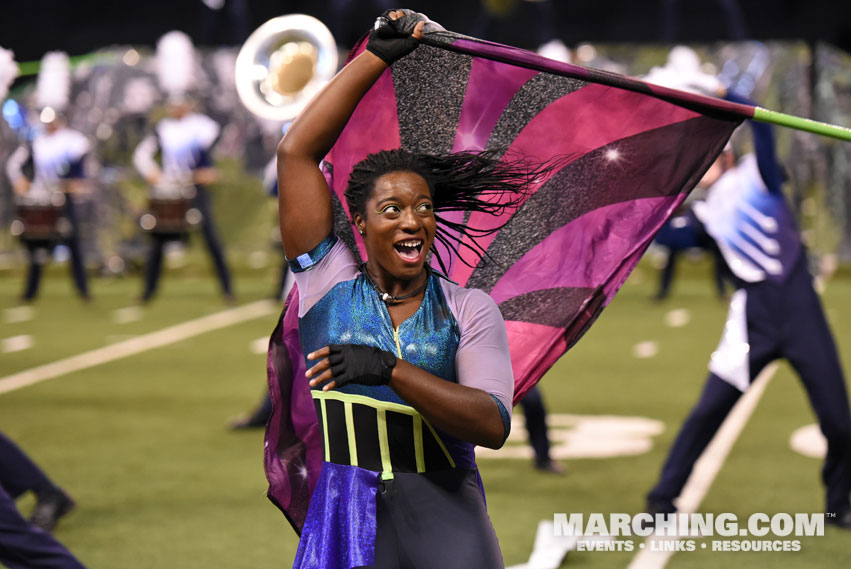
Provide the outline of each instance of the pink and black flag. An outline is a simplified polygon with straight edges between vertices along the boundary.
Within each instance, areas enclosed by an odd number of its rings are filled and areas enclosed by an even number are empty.
[[[633,79],[545,59],[530,52],[441,31],[427,34],[420,47],[387,70],[363,99],[326,160],[326,173],[334,195],[337,234],[362,256],[364,246],[349,222],[343,194],[352,166],[373,152],[400,147],[419,153],[444,154],[461,151],[497,150],[538,164],[555,162],[559,166],[537,180],[524,202],[497,217],[486,214],[443,213],[476,228],[501,228],[476,241],[488,254],[481,260],[462,247],[463,260],[441,250],[451,281],[488,292],[499,305],[507,325],[518,401],[589,327],[625,281],[655,235],[720,152],[734,129],[749,115],[749,107],[645,84]],[[276,406],[266,439],[266,469],[270,484],[269,495],[300,531],[322,456],[314,408],[304,375],[304,363],[298,339],[296,310],[286,311],[271,340],[268,364],[270,393]]]

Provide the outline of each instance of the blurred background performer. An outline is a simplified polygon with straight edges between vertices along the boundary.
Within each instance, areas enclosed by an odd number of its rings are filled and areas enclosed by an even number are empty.
[[[770,361],[785,357],[800,376],[829,448],[821,474],[826,488],[826,511],[833,514],[824,521],[851,530],[851,415],[845,381],[834,340],[807,266],[807,256],[794,218],[782,195],[782,171],[776,157],[772,126],[751,121],[755,153],[744,155],[737,163],[730,150],[724,151],[699,184],[708,188],[707,201],[695,205],[695,212],[715,240],[730,269],[736,290],[732,297],[723,336],[709,363],[710,372],[699,400],[681,428],[656,484],[646,499],[650,513],[676,512],[673,500],[678,497],[696,462],[740,396]],[[731,91],[725,94],[726,100],[750,105],[754,104]],[[679,78],[688,85],[688,76]],[[700,80],[698,72],[691,74]]]
[[[728,300],[725,285],[727,269],[714,241],[706,232],[704,227],[693,211],[693,206],[700,200],[692,198],[700,192],[698,190],[689,195],[685,202],[675,214],[662,228],[654,241],[655,244],[666,249],[666,256],[660,270],[658,290],[654,296],[654,300],[661,301],[668,297],[674,278],[678,259],[684,254],[696,251],[707,253],[712,257],[713,265],[713,283],[718,299]]]
[[[195,111],[189,92],[195,85],[195,53],[190,38],[182,32],[174,31],[163,36],[158,42],[156,62],[160,83],[167,96],[166,108],[167,116],[155,125],[155,132],[143,139],[134,152],[133,164],[151,185],[151,198],[177,199],[186,198],[191,200],[191,206],[199,212],[201,233],[213,261],[225,300],[233,300],[231,277],[212,216],[211,197],[206,186],[216,181],[217,175],[212,163],[210,153],[220,134],[220,126],[210,118]],[[145,283],[142,299],[145,303],[154,296],[162,270],[164,248],[168,242],[182,237],[182,231],[159,231],[155,229],[152,233],[152,243],[145,270]],[[159,150],[161,157],[161,166],[156,163],[155,156]]]
[[[69,512],[75,503],[57,486],[44,473],[22,450],[0,432],[0,563],[12,569],[85,569],[81,562],[48,532],[53,529],[58,519]],[[36,493],[37,502],[29,521],[22,517],[15,504],[15,498],[29,491]]]
[[[76,289],[84,300],[90,299],[80,240],[76,200],[89,192],[84,171],[84,161],[91,148],[89,141],[83,134],[68,127],[65,112],[68,106],[70,90],[70,64],[67,54],[60,52],[50,52],[44,56],[39,72],[35,97],[41,124],[31,144],[23,143],[7,161],[6,171],[12,183],[19,211],[25,219],[22,240],[29,253],[29,267],[23,298],[28,301],[36,298],[42,273],[42,266],[58,243],[66,244],[70,254],[71,272]],[[26,212],[36,211],[35,219],[28,224]],[[26,174],[31,167],[33,174],[31,180]]]

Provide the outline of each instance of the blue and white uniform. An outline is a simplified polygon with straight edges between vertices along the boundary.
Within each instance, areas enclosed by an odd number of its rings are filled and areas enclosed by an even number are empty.
[[[32,143],[32,153],[27,145],[19,146],[7,163],[7,174],[13,182],[25,177],[23,170],[26,163],[32,159],[35,174],[29,193],[34,200],[44,197],[51,191],[58,191],[62,180],[84,178],[84,160],[91,147],[87,138],[80,132],[67,128],[61,128],[53,132],[43,132],[36,136]]]
[[[791,273],[802,248],[796,223],[789,210],[779,186],[769,187],[764,180],[762,174],[763,169],[772,168],[770,163],[761,169],[756,154],[748,154],[741,158],[736,166],[724,173],[712,187],[706,200],[695,204],[694,210],[708,232],[715,240],[731,271],[744,282],[752,283],[769,280],[779,284],[786,280]]]
[[[182,179],[191,178],[191,173],[198,169],[212,166],[210,151],[220,135],[220,126],[209,117],[196,113],[190,113],[181,118],[164,118],[156,124],[155,135],[147,136],[139,145],[134,153],[134,164],[141,174],[147,177],[161,171],[165,178]],[[158,166],[154,157],[158,149],[161,151],[162,167]]]
[[[733,295],[723,336],[709,363],[710,374],[700,399],[683,426],[670,452],[659,481],[647,498],[653,508],[664,511],[680,493],[696,461],[736,401],[767,364],[776,359],[786,358],[801,378],[828,444],[828,452],[822,473],[827,492],[826,511],[842,516],[851,509],[851,417],[846,386],[836,347],[819,298],[814,289],[796,224],[781,191],[782,175],[775,156],[773,134],[770,125],[752,122],[755,152],[742,158],[737,165],[723,174],[709,190],[708,200],[694,209],[716,242],[733,275],[737,289]],[[747,104],[753,103],[730,93],[727,99]]]

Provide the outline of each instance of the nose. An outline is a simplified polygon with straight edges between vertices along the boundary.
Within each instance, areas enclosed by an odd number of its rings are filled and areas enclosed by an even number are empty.
[[[419,230],[422,225],[420,218],[417,215],[411,208],[405,208],[400,218],[400,225],[404,230],[413,232]]]

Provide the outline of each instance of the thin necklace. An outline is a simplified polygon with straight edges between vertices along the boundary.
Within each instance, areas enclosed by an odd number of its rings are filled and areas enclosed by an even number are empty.
[[[424,266],[426,274],[426,277],[421,285],[412,292],[407,294],[398,296],[390,295],[389,293],[382,291],[366,267],[366,263],[362,263],[361,269],[369,282],[378,294],[380,299],[387,304],[394,304],[417,295],[424,290],[428,283],[431,272],[430,266],[426,265]]]

